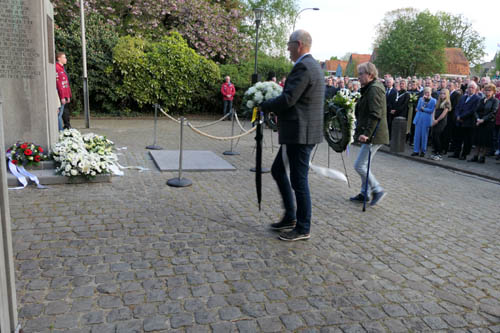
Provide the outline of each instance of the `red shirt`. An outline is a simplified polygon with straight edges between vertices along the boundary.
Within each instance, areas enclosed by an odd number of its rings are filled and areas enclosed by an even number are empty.
[[[71,91],[69,83],[69,79],[63,65],[56,63],[56,83],[58,94],[60,99],[67,99],[72,97]]]
[[[224,82],[221,87],[221,94],[223,95],[223,99],[226,100],[233,100],[235,93],[235,89],[234,84]],[[230,97],[227,96],[230,95]]]

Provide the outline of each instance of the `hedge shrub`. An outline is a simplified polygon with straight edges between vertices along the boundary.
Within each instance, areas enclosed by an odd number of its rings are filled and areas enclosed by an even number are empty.
[[[118,108],[118,97],[116,93],[116,79],[105,74],[108,69],[112,66],[112,51],[118,41],[118,35],[113,26],[104,23],[107,21],[101,16],[96,14],[86,15],[86,31],[87,65],[89,94],[90,110],[108,113],[111,113]],[[55,39],[56,51],[60,51],[65,52],[68,62],[65,67],[69,75],[73,98],[71,105],[73,112],[80,113],[83,109],[83,80],[81,36],[80,20],[73,20],[63,28],[58,25],[55,30]]]
[[[120,82],[116,93],[130,104],[136,102],[139,107],[158,103],[166,110],[174,112],[181,112],[188,113],[198,111],[210,111],[219,94],[219,83],[221,79],[219,68],[215,63],[197,54],[177,32],[173,32],[154,43],[138,37],[125,36],[120,38],[113,51],[114,72]]]

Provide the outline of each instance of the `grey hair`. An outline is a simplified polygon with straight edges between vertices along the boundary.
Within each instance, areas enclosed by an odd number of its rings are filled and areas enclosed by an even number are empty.
[[[310,34],[306,31],[302,29],[300,29],[293,32],[290,37],[290,41],[299,41],[307,48],[311,48],[312,44],[312,38]]]
[[[366,63],[362,63],[357,67],[358,73],[362,72],[372,76],[376,79],[377,77],[378,79],[378,71],[376,67],[373,63],[369,62],[364,62]]]
[[[423,91],[424,93],[427,92],[432,93],[432,88],[430,87],[425,87]]]
[[[476,90],[478,87],[475,81],[470,81],[468,85],[468,87],[471,86],[473,86]]]

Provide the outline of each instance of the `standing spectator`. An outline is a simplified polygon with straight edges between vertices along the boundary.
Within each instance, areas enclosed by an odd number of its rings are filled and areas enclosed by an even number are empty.
[[[485,97],[480,102],[474,113],[475,123],[473,139],[473,143],[475,146],[475,151],[473,156],[469,161],[474,162],[485,163],[485,157],[492,144],[493,133],[495,126],[495,120],[499,105],[499,100],[495,98],[496,88],[494,84],[488,83],[484,88]]]
[[[496,159],[500,161],[500,105],[499,107],[496,114],[495,129],[495,133],[494,142],[496,150],[495,151]],[[500,80],[496,82],[497,92],[497,93],[495,97],[500,100]]]
[[[324,86],[323,73],[318,63],[310,53],[312,41],[310,34],[304,30],[297,30],[292,33],[287,44],[291,60],[295,63],[288,77],[287,83],[281,95],[262,103],[261,107],[264,112],[272,111],[277,114],[280,125],[278,129],[280,148],[272,166],[271,173],[277,184],[285,207],[285,215],[280,222],[271,224],[271,228],[275,230],[293,230],[280,233],[279,239],[286,241],[306,240],[310,238],[311,218],[312,207],[308,179],[310,156],[314,146],[322,141],[323,133]],[[290,172],[288,177],[285,164],[288,164]],[[296,204],[295,209],[294,196]]]
[[[278,84],[282,87],[284,87],[286,81],[286,77],[284,75],[281,80]]]
[[[410,156],[417,156],[424,157],[426,152],[429,132],[429,128],[432,123],[432,116],[436,104],[436,100],[431,96],[432,87],[425,87],[423,92],[423,96],[419,99],[416,110],[416,115],[414,119],[415,128],[414,145],[414,151]]]
[[[409,103],[409,107],[407,119],[407,142],[411,145],[409,146],[413,146],[413,142],[415,131],[415,126],[413,123],[414,118],[416,113],[416,103],[412,103],[412,104]],[[410,94],[414,94],[418,96],[420,93],[418,79],[414,79],[409,85],[408,92]],[[411,111],[410,109],[410,105],[411,105]]]
[[[232,84],[230,80],[230,76],[226,76],[225,78],[225,82],[222,84],[221,89],[221,93],[223,96],[223,115],[226,116],[226,115],[231,113],[232,107],[232,103],[235,93],[235,89],[234,84]]]
[[[440,84],[439,87],[437,91],[439,97],[439,95],[441,90],[447,88],[448,83],[447,79],[443,78],[440,80]]]
[[[356,104],[356,113],[358,116],[355,133],[355,136],[361,145],[354,167],[361,179],[361,192],[357,195],[349,199],[354,202],[364,202],[365,197],[368,201],[371,194],[372,198],[369,205],[373,206],[380,202],[386,194],[374,175],[371,168],[367,176],[368,160],[370,154],[370,164],[373,159],[378,149],[384,144],[388,144],[389,140],[386,111],[387,113],[386,100],[384,94],[384,86],[377,80],[378,72],[374,64],[367,62],[358,65],[358,78],[361,85],[361,98]]]
[[[500,80],[500,71],[496,71],[495,75],[493,77],[494,80]]]
[[[453,138],[454,153],[448,157],[450,157],[465,160],[471,149],[472,143],[472,130],[475,122],[474,113],[481,98],[476,93],[477,85],[474,81],[470,81],[468,86],[466,95],[462,96],[455,110],[455,132]]]
[[[448,89],[450,93],[450,97],[451,107],[447,114],[447,119],[445,128],[442,133],[441,138],[441,142],[443,153],[452,152],[454,151],[453,142],[452,140],[455,129],[455,120],[454,113],[455,115],[455,110],[462,95],[462,91],[457,87],[457,83],[451,81],[448,85]]]
[[[332,76],[327,78],[327,83],[325,89],[325,99],[330,99],[334,97],[337,91],[337,90],[334,85]]]
[[[400,117],[402,117],[407,118],[408,112],[408,108],[409,100],[410,96],[406,89],[407,88],[407,84],[406,80],[402,80],[399,82],[400,88],[397,92],[395,101],[393,105],[393,109],[390,111],[393,118]]]
[[[58,118],[58,125],[59,131],[67,128],[71,128],[70,123],[70,118],[68,104],[71,100],[72,95],[69,80],[68,74],[65,70],[64,66],[67,62],[67,58],[64,52],[58,52],[56,55],[56,85],[61,105],[59,109]]]
[[[358,81],[354,81],[353,80],[352,85],[351,95],[358,93],[360,88],[360,83]]]
[[[338,87],[337,91],[339,91],[343,94],[345,95],[349,95],[350,94],[349,90],[345,87],[345,82],[343,80],[339,79],[338,83]]]
[[[465,80],[463,80],[462,84],[461,82],[460,88],[462,91],[462,95],[465,95],[467,90],[468,85],[470,82],[470,78],[468,77],[466,77]]]
[[[395,100],[396,100],[397,92],[395,88],[393,87],[394,81],[393,77],[388,77],[385,83],[386,89],[386,108],[387,122],[389,133],[389,138],[391,135],[391,131],[393,116],[391,112],[394,108]]]
[[[432,117],[432,138],[434,154],[430,156],[432,160],[442,160],[443,147],[441,143],[441,134],[445,128],[447,121],[447,115],[451,109],[451,103],[448,89],[442,88],[436,105],[436,107]]]
[[[266,82],[267,81],[274,82],[276,83],[277,79],[276,80],[276,75],[274,71],[270,71],[268,74]]]

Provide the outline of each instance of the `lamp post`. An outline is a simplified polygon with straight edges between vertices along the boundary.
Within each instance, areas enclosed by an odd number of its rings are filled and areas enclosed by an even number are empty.
[[[293,31],[291,32],[295,31],[295,27],[296,21],[298,17],[303,11],[308,10],[312,10],[316,11],[320,10],[320,9],[316,7],[314,8],[305,8],[299,11],[295,17],[294,20],[293,27]]]
[[[258,83],[259,79],[257,70],[257,66],[258,46],[258,40],[259,28],[264,10],[261,8],[256,8],[252,11],[254,11],[256,28],[256,32],[255,53],[254,73],[252,76],[252,84]]]
[[[84,107],[85,127],[90,129],[90,121],[89,100],[88,81],[87,70],[86,47],[85,25],[84,8],[84,4],[83,0],[80,0],[80,8],[81,30],[82,54],[83,78],[83,89]]]

